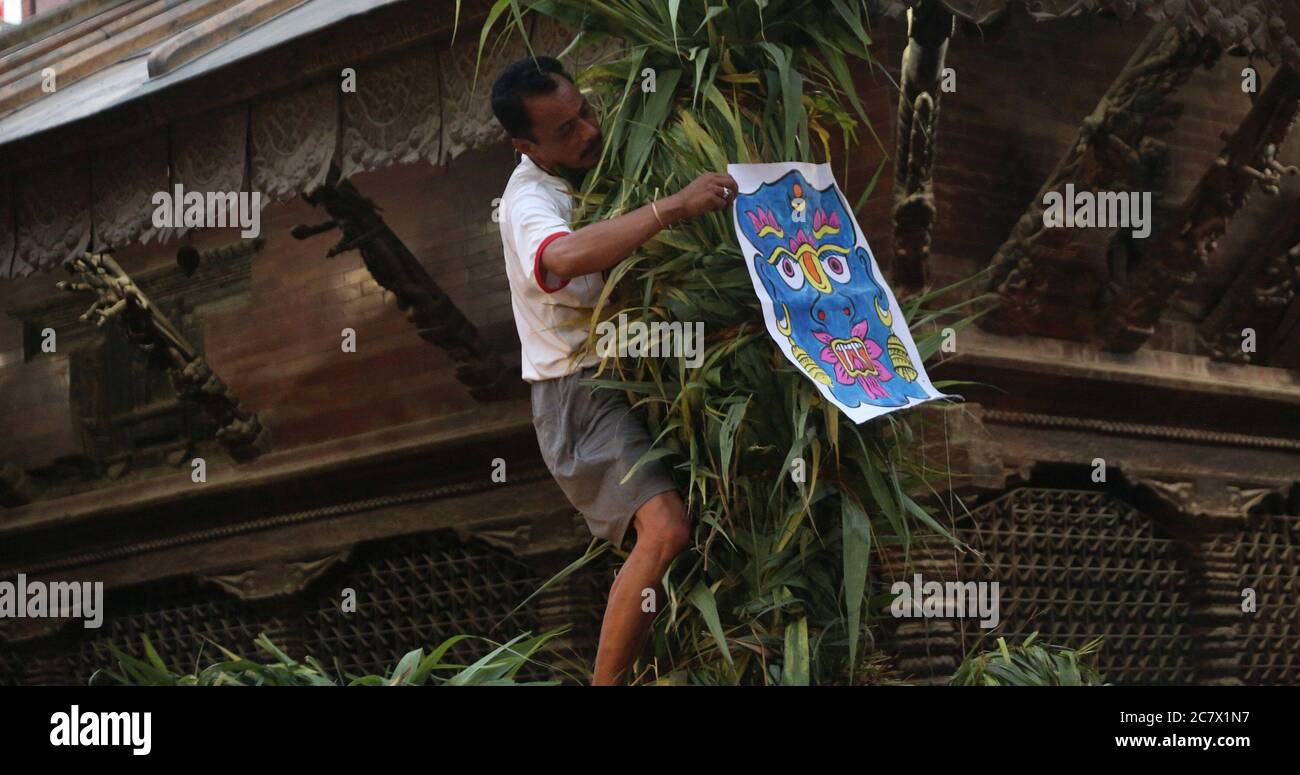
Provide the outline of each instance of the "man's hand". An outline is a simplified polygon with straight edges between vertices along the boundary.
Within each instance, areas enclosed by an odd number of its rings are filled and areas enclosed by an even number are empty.
[[[738,190],[737,184],[733,177],[724,173],[707,172],[701,175],[676,193],[662,200],[668,207],[668,216],[673,222],[728,208],[734,200]]]
[[[737,195],[738,188],[735,179],[724,173],[709,172],[703,174],[679,191],[660,200],[654,208],[649,203],[632,212],[598,223],[589,225],[557,239],[546,248],[541,257],[542,266],[552,275],[562,280],[604,270],[616,264],[656,234],[665,225],[729,207]],[[658,218],[654,213],[655,208],[660,212]]]

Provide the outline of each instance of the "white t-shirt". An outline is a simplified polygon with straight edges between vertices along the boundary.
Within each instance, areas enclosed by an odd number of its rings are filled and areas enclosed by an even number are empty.
[[[541,266],[541,255],[549,242],[570,232],[571,194],[567,181],[540,168],[525,154],[510,177],[500,204],[499,221],[514,315],[522,347],[521,371],[523,379],[529,382],[562,377],[600,360],[593,352],[580,359],[571,358],[586,341],[590,317],[604,285],[602,274],[595,273],[558,281]]]

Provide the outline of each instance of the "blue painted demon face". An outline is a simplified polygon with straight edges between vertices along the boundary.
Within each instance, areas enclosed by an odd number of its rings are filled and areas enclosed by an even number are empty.
[[[855,223],[836,186],[815,190],[798,171],[791,171],[776,181],[737,197],[738,219],[745,236],[758,251],[750,259],[771,300],[778,328],[788,339],[797,363],[815,380],[828,388],[843,405],[901,406],[909,403],[909,397],[921,399],[927,397],[905,347],[893,330],[894,316],[888,296],[874,274],[874,261],[868,247],[858,245]]]

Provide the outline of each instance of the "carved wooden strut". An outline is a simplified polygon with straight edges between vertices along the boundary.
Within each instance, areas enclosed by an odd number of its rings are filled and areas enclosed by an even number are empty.
[[[174,388],[181,399],[197,403],[218,428],[216,438],[235,459],[246,459],[258,455],[257,440],[264,430],[256,414],[245,411],[236,397],[174,325],[157,309],[143,292],[109,255],[88,253],[67,263],[66,268],[74,277],[73,281],[61,281],[56,285],[62,290],[91,293],[97,298],[81,318],[101,326],[115,318],[124,326],[131,340],[150,356],[150,363],[168,371]]]
[[[1221,50],[1215,42],[1179,31],[1167,24],[1154,28],[1081,126],[1077,140],[1062,157],[992,260],[991,289],[1000,295],[1000,307],[982,324],[998,333],[1019,333],[1036,315],[1046,284],[1043,265],[1047,263],[1053,242],[1074,238],[1071,234],[1054,234],[1044,225],[1045,195],[1073,183],[1077,190],[1119,189],[1133,190],[1152,178],[1151,172],[1166,152],[1165,143],[1156,136],[1168,132],[1180,107],[1168,99],[1191,75],[1199,65],[1215,62]]]
[[[351,250],[359,250],[369,272],[380,285],[394,294],[397,305],[416,328],[420,337],[448,352],[456,363],[456,375],[476,399],[487,400],[505,397],[517,381],[510,378],[500,358],[483,339],[476,328],[441,289],[418,260],[383,220],[375,203],[362,195],[349,180],[338,181],[338,172],[332,169],[326,183],[305,197],[308,203],[325,208],[333,220],[314,226],[299,225],[292,231],[294,238],[303,239],[337,227],[342,233],[342,239],[328,251],[326,258]]]
[[[1217,241],[1226,231],[1228,224],[1244,204],[1252,187],[1257,184],[1267,193],[1276,196],[1281,175],[1300,172],[1277,162],[1277,152],[1300,111],[1300,73],[1285,65],[1278,70],[1209,170],[1204,174],[1169,227],[1159,235],[1125,287],[1097,320],[1096,341],[1106,349],[1128,352],[1138,349],[1152,333],[1156,322],[1172,297],[1190,285],[1216,248]]]
[[[1232,283],[1220,301],[1198,328],[1198,341],[1202,349],[1215,360],[1242,363],[1258,362],[1276,336],[1276,332],[1300,289],[1300,221],[1292,225],[1290,247],[1281,249],[1273,246],[1251,258],[1250,265]],[[1253,330],[1260,341],[1252,350],[1243,346],[1247,329]]]

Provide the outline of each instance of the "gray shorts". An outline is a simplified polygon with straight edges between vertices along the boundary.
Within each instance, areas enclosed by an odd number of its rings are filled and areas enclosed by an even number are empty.
[[[565,377],[534,382],[531,387],[533,420],[543,461],[571,503],[583,515],[592,534],[620,548],[637,509],[655,495],[676,488],[667,469],[659,459],[645,462],[625,484],[620,481],[653,444],[642,420],[634,414],[622,391],[604,388],[595,390],[579,381],[592,378],[597,368],[591,365]]]

